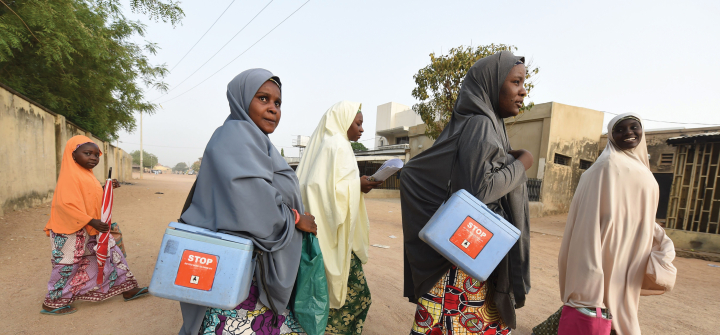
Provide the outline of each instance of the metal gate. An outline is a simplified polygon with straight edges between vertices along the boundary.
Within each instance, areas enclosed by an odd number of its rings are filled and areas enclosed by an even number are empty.
[[[720,230],[720,176],[720,142],[714,143],[698,143],[678,144],[673,184],[669,202],[666,227],[689,231],[718,234]]]

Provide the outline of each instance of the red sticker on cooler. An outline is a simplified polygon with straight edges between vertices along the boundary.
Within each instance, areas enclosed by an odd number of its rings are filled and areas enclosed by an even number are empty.
[[[468,216],[462,224],[450,238],[449,241],[456,246],[462,251],[472,258],[475,259],[492,237],[494,233],[492,233],[472,218]]]
[[[218,261],[218,257],[214,255],[206,254],[189,250],[183,252],[182,258],[175,281],[175,285],[208,291],[212,288],[216,272]]]

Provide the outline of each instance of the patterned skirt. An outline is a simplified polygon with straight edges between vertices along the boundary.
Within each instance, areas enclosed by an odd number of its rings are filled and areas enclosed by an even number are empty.
[[[199,334],[208,335],[305,335],[304,331],[290,311],[288,310],[277,318],[277,324],[273,327],[272,321],[274,313],[259,300],[259,291],[255,279],[253,281],[248,298],[234,309],[230,310],[226,310],[215,308],[207,308]]]
[[[510,334],[511,330],[503,322],[495,305],[487,294],[488,290],[486,283],[475,280],[459,269],[453,266],[438,282],[429,292],[419,299],[415,316],[415,320],[410,335],[454,335],[477,334]]]
[[[52,253],[51,262],[53,267],[48,285],[48,293],[44,301],[44,305],[54,308],[66,306],[77,300],[91,301],[95,302],[101,301],[138,287],[137,283],[129,269],[124,256],[112,237],[109,240],[109,255],[103,269],[104,281],[100,286],[96,283],[98,272],[97,258],[94,248],[97,244],[95,236],[89,236],[85,230],[81,230],[73,234],[57,234],[51,231]]]
[[[127,258],[127,255],[125,250],[123,241],[122,237],[122,233],[120,229],[118,224],[114,221],[111,225],[110,232],[116,244],[120,249],[121,250],[124,257]]]
[[[330,309],[328,324],[326,328],[326,333],[342,335],[361,334],[371,303],[371,297],[368,285],[362,267],[362,263],[356,255],[352,252],[351,261],[351,266],[348,281],[348,287],[345,304],[340,309]]]

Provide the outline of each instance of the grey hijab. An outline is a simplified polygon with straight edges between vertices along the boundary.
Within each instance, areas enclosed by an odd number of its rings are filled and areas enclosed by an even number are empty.
[[[196,226],[243,236],[253,241],[256,249],[264,252],[260,256],[264,264],[264,277],[268,287],[267,292],[261,283],[259,261],[255,269],[255,275],[260,293],[260,301],[270,308],[269,300],[282,313],[288,304],[295,282],[301,256],[302,234],[296,232],[293,209],[303,213],[303,206],[296,175],[272,144],[267,135],[263,133],[247,114],[250,103],[258,89],[267,81],[273,79],[279,86],[281,81],[266,69],[251,69],[241,73],[228,84],[227,95],[231,113],[222,126],[215,131],[207,145],[203,156],[202,167],[181,218],[183,222]],[[197,334],[207,307],[180,303],[184,322],[180,334]]]
[[[515,309],[524,306],[525,294],[530,290],[529,263],[529,222],[527,193],[525,184],[527,180],[523,164],[508,153],[511,149],[503,121],[497,114],[500,89],[512,67],[524,61],[524,57],[514,56],[511,52],[504,51],[481,59],[472,66],[464,80],[453,110],[452,118],[432,147],[406,163],[401,176],[401,200],[404,236],[404,265],[405,276],[404,295],[414,302],[428,292],[453,265],[419,238],[418,234],[438,208],[448,198],[448,188],[452,192],[465,189],[521,230],[521,237],[488,279],[492,293],[490,295],[497,306],[503,321],[512,328],[516,326]]]

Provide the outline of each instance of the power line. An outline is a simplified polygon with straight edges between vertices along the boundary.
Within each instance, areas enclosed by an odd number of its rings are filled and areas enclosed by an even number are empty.
[[[169,146],[153,145],[147,144],[143,144],[143,146],[147,146],[160,147],[167,148],[186,149],[204,149],[206,148],[194,147],[181,147]],[[140,145],[136,143],[125,142],[123,141],[119,141],[120,143],[136,145]]]
[[[283,23],[291,17],[308,3],[311,1],[307,0],[307,1],[294,11],[288,16],[267,33],[264,35],[249,47],[233,59],[218,70],[206,78],[202,81],[186,91],[168,100],[158,103],[162,104],[173,100],[189,92],[202,84],[209,79],[214,76],[228,66],[248,51],[276,29]]]
[[[198,40],[188,51],[178,62],[170,71],[174,70],[185,58],[194,48],[205,36],[219,20],[227,11],[232,5],[236,0],[232,0],[230,4],[227,7],[214,22]]]
[[[720,124],[713,124],[701,123],[681,122],[667,121],[655,120],[643,118],[643,121],[648,121],[664,123],[676,124],[691,125],[697,125],[716,126],[720,126]],[[602,112],[613,115],[620,115],[620,114],[604,111]]]
[[[275,0],[272,0],[267,4],[243,27],[216,52],[199,67],[192,73],[184,79],[181,82],[171,89],[165,94],[153,100],[157,100],[166,95],[173,90],[181,85],[201,69],[221,51],[237,36],[251,23]]]

